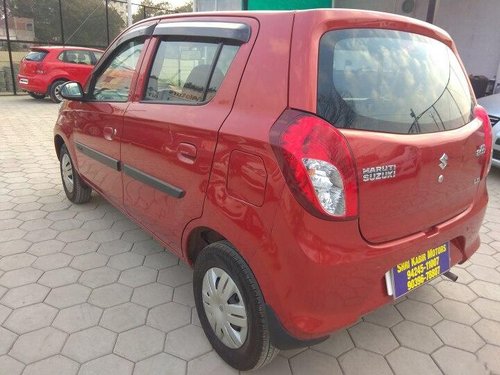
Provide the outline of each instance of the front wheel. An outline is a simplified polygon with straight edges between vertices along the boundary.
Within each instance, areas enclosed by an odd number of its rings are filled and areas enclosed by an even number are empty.
[[[196,261],[194,269],[193,286],[196,306],[201,324],[208,339],[219,356],[231,366],[242,371],[256,369],[267,364],[275,357],[279,350],[272,345],[265,310],[265,303],[258,284],[250,268],[229,242],[221,241],[209,245],[201,252]]]
[[[61,86],[67,81],[63,80],[58,80],[54,82],[53,82],[51,86],[50,85],[49,93],[51,100],[55,103],[60,103],[63,99],[60,92],[61,88]]]
[[[60,149],[60,168],[63,187],[67,197],[71,202],[79,204],[88,202],[90,200],[92,189],[87,185],[83,181],[75,169],[70,155],[65,144]]]

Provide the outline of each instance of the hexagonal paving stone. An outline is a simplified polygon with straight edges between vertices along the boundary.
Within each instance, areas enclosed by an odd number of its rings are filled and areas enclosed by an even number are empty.
[[[33,283],[37,281],[43,273],[43,271],[29,267],[24,268],[6,272],[0,277],[0,284],[8,288],[13,288],[15,287]]]
[[[496,301],[492,301],[484,298],[480,298],[472,302],[471,306],[483,317],[491,320],[495,320],[500,322],[500,302]]]
[[[339,363],[341,367],[346,375],[371,375],[375,374],[379,375],[392,374],[391,370],[385,359],[380,355],[356,348],[339,357]]]
[[[33,267],[41,270],[46,271],[62,268],[69,265],[72,259],[72,257],[66,254],[62,253],[55,253],[57,254],[52,254],[39,257],[33,264]]]
[[[338,331],[331,335],[327,340],[312,347],[312,349],[328,354],[334,357],[337,357],[346,352],[354,347],[354,345],[346,329]]]
[[[20,226],[20,228],[28,231],[44,229],[49,227],[53,222],[50,220],[42,218],[38,219],[26,221]]]
[[[100,231],[94,232],[90,235],[89,240],[94,241],[99,243],[112,241],[117,240],[122,236],[122,232],[109,229],[105,229]]]
[[[500,374],[500,347],[495,346],[487,344],[477,352],[477,356],[481,362],[485,364],[487,368],[496,374]]]
[[[104,266],[108,261],[108,257],[104,255],[96,253],[90,253],[82,255],[76,256],[71,263],[71,267],[84,271]]]
[[[49,288],[38,284],[29,284],[22,286],[11,289],[6,293],[0,301],[5,305],[12,308],[17,308],[28,305],[38,303],[43,301],[49,292]]]
[[[69,255],[76,256],[95,252],[99,245],[96,243],[92,241],[87,240],[84,240],[80,241],[72,242],[66,245],[62,251],[62,252],[67,254]]]
[[[207,374],[228,375],[237,375],[238,373],[236,370],[228,366],[214,351],[206,354],[193,360],[188,363],[188,368],[187,375],[203,375]]]
[[[436,284],[435,287],[445,298],[451,299],[462,302],[469,303],[478,297],[468,286],[450,281],[443,280]]]
[[[132,248],[132,252],[145,256],[162,252],[164,251],[164,248],[156,241],[152,239],[150,239],[150,240],[135,242]]]
[[[479,320],[480,318],[479,314],[467,304],[460,302],[448,299],[444,299],[433,305],[439,313],[446,319],[454,321],[460,323],[471,325]]]
[[[63,348],[62,353],[66,356],[82,363],[112,353],[114,344],[116,339],[116,334],[108,330],[101,327],[93,327],[71,334],[69,337]]]
[[[101,287],[100,287],[93,290],[89,298],[89,302],[97,306],[105,308],[110,307],[129,301],[132,293],[132,288],[119,284],[113,284]]]
[[[438,365],[445,374],[475,374],[479,375],[483,374],[486,375],[487,373],[485,366],[479,362],[475,355],[462,350],[446,346],[432,354],[432,356]]]
[[[120,283],[133,287],[137,287],[151,283],[156,281],[157,275],[157,271],[143,266],[136,267],[126,270],[121,273],[119,280]]]
[[[146,256],[144,263],[144,266],[159,270],[173,266],[179,264],[179,258],[174,255],[168,251],[163,250],[158,253]]]
[[[85,302],[88,298],[91,292],[91,289],[81,285],[77,284],[72,284],[64,286],[58,288],[52,289],[45,301],[47,303],[51,305],[59,308],[63,308],[71,306]]]
[[[97,325],[102,314],[102,309],[92,305],[85,303],[79,305],[73,306],[59,311],[52,325],[57,328],[69,333],[73,333]]]
[[[361,322],[350,328],[348,330],[356,346],[365,349],[382,354],[387,354],[396,348],[398,344],[390,330],[371,323]]]
[[[201,328],[193,325],[189,325],[170,332],[167,335],[165,346],[165,351],[183,359],[188,361],[210,351],[212,348]]]
[[[42,277],[38,281],[38,283],[52,288],[55,288],[75,283],[81,275],[81,271],[80,271],[67,267],[57,269],[45,272]]]
[[[13,240],[4,242],[0,241],[0,256],[4,257],[5,256],[21,253],[28,249],[32,244],[31,242],[21,239],[17,239],[19,240]]]
[[[1,324],[5,321],[12,311],[13,310],[5,306],[0,304],[0,324]]]
[[[497,252],[489,246],[484,244],[483,244],[479,250],[479,251],[474,254],[470,259],[473,264],[479,265],[491,268],[495,268],[499,266],[500,262],[498,261],[493,257],[485,254],[486,252],[489,254],[493,254],[493,255]],[[482,249],[484,253],[480,253],[480,252]],[[488,249],[488,251],[484,251],[486,249]]]
[[[492,283],[485,281],[479,280],[475,280],[469,285],[472,290],[477,294],[482,297],[487,298],[493,300],[500,301],[500,289],[497,284]]]
[[[105,266],[107,267],[101,267],[85,271],[81,276],[79,280],[80,283],[89,287],[95,288],[111,284],[117,281],[120,273],[116,270],[112,268]]]
[[[24,365],[20,362],[9,356],[4,355],[6,356],[0,356],[0,369],[2,369],[6,375],[20,375],[24,369]]]
[[[0,355],[3,355],[8,353],[12,345],[17,338],[17,335],[4,328],[0,327]]]
[[[401,344],[410,348],[427,353],[431,353],[444,344],[442,342],[436,334],[430,327],[409,321],[404,321],[392,328],[393,333]]]
[[[485,343],[477,333],[473,329],[468,326],[458,323],[446,320],[443,320],[434,327],[434,330],[443,341],[447,345],[472,352],[476,351],[484,345]]]
[[[443,319],[436,310],[430,305],[421,302],[409,300],[406,300],[396,305],[396,307],[405,318],[412,321],[423,324],[431,326]]]
[[[22,375],[50,375],[55,373],[67,375],[72,375],[77,374],[79,366],[77,362],[71,360],[60,355],[54,356],[27,366],[24,371]]]
[[[0,242],[5,242],[20,239],[26,234],[26,231],[16,228],[12,229],[0,230]]]
[[[189,283],[175,288],[174,292],[173,301],[176,302],[193,307],[195,306],[193,287],[192,283]]]
[[[127,252],[132,248],[132,244],[128,242],[121,240],[115,240],[113,241],[107,242],[100,244],[99,248],[98,249],[98,253],[106,255],[111,256]]]
[[[24,239],[33,242],[39,242],[48,240],[53,239],[57,236],[58,232],[52,229],[48,228],[44,229],[31,231],[24,236]]]
[[[365,321],[375,323],[387,327],[391,327],[395,325],[403,320],[403,318],[396,308],[392,305],[388,304],[374,311],[368,315],[362,318]]]
[[[125,232],[129,230],[131,230],[138,229],[137,225],[133,222],[128,219],[125,219],[121,218],[114,222],[113,226],[112,224],[112,229],[118,231]]]
[[[21,334],[49,326],[52,322],[57,313],[57,309],[42,303],[32,305],[20,308],[14,310],[6,321],[4,326],[14,332]]]
[[[148,315],[147,324],[164,332],[168,332],[181,327],[190,323],[191,314],[191,310],[189,307],[174,302],[170,302],[151,309]]]
[[[111,256],[107,265],[118,270],[124,270],[136,267],[142,265],[144,260],[144,256],[129,252],[120,254]]]
[[[173,292],[173,288],[162,284],[157,283],[153,283],[135,289],[133,293],[131,301],[137,303],[146,307],[152,307],[168,302],[172,301]]]
[[[180,359],[165,353],[161,353],[154,356],[136,363],[134,370],[134,375],[164,375],[167,368],[168,370],[168,375],[185,375],[186,371],[186,362]]]
[[[143,326],[126,332],[119,335],[115,347],[114,352],[119,355],[132,361],[136,362],[151,356],[162,351],[164,343],[164,334],[157,330],[147,326]]]
[[[112,354],[94,360],[83,364],[80,370],[79,375],[98,375],[102,374],[111,375],[128,375],[132,374],[134,364],[126,359],[119,357],[113,354]]]
[[[192,281],[192,270],[187,267],[183,265],[178,265],[163,269],[159,273],[158,278],[158,282],[168,285],[172,287],[177,287],[184,284],[188,283]]]
[[[476,332],[488,343],[495,345],[500,346],[500,322],[493,321],[485,319],[481,319],[480,321],[476,323],[473,327]]]
[[[132,229],[134,230],[129,230],[123,233],[121,239],[125,241],[132,242],[137,242],[145,240],[151,239],[151,236],[149,235],[141,229]]]
[[[85,230],[78,228],[80,229],[73,229],[61,232],[57,235],[57,239],[58,239],[65,242],[73,242],[78,241],[85,240],[89,238],[92,232]]]
[[[472,265],[468,267],[467,266],[467,271],[471,274],[476,278],[484,281],[491,282],[496,284],[500,284],[500,273],[494,269],[487,267],[476,265]]]
[[[434,374],[438,375],[442,373],[431,358],[428,356],[419,352],[407,348],[401,347],[387,355],[387,359],[395,373],[399,375],[413,375],[417,372],[423,374],[430,375]]]
[[[323,374],[327,375],[342,374],[340,367],[336,359],[321,353],[311,350],[306,350],[290,360],[290,366],[294,374],[316,374],[320,375]]]
[[[98,219],[94,220],[91,220],[87,221],[82,225],[82,229],[88,230],[94,232],[100,231],[103,230],[108,229],[112,226],[113,222],[113,220],[107,219]],[[101,241],[96,241],[99,242],[103,242]]]
[[[9,271],[29,266],[36,260],[36,257],[30,254],[21,253],[21,254],[10,255],[0,259],[0,269],[5,271]]]
[[[68,335],[52,327],[48,327],[25,334],[19,337],[15,343],[9,354],[16,359],[25,363],[30,363],[58,354],[63,346],[67,336]]]
[[[51,254],[56,253],[63,249],[65,245],[65,243],[61,241],[55,240],[49,240],[45,241],[39,242],[33,244],[28,250],[29,253],[36,256],[42,256]]]
[[[100,325],[113,331],[119,333],[139,326],[145,324],[147,313],[147,309],[133,303],[126,303],[121,305],[106,309],[101,320]]]

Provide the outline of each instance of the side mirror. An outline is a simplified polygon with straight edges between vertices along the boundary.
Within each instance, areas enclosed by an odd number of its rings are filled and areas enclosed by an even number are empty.
[[[77,82],[74,82],[70,81],[63,84],[60,89],[60,93],[63,98],[69,100],[82,100],[84,96],[83,90],[81,85]]]

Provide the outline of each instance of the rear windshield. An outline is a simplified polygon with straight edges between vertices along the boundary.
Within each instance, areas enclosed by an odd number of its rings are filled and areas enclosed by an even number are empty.
[[[42,61],[48,53],[47,51],[32,51],[28,53],[28,54],[25,58],[25,60],[32,61]]]
[[[317,114],[337,127],[403,134],[436,132],[458,128],[471,121],[473,103],[467,79],[455,55],[445,44],[428,37],[399,31],[374,29],[350,29],[326,32],[320,39]]]

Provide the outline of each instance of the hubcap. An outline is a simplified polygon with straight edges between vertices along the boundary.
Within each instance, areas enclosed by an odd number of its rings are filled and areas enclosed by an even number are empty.
[[[64,185],[69,193],[73,192],[74,185],[73,174],[73,170],[70,158],[67,154],[64,154],[61,161],[61,170],[62,178]]]
[[[243,299],[237,286],[233,280],[224,270],[215,267],[209,269],[204,275],[202,288],[203,300],[203,304],[207,318],[214,332],[223,343],[230,348],[236,349],[242,346],[246,339],[248,330],[247,314]]]
[[[58,101],[62,101],[63,99],[63,97],[61,95],[61,88],[62,84],[57,85],[54,89],[54,94]]]

